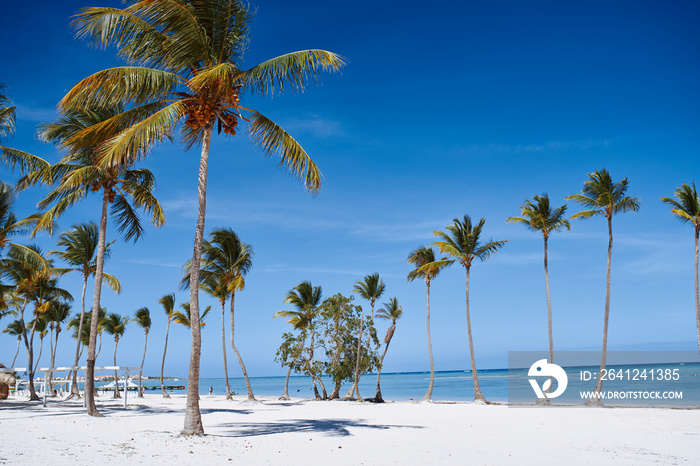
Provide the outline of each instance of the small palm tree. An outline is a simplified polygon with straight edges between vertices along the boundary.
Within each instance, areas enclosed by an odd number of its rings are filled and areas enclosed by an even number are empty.
[[[315,397],[318,399],[327,399],[327,393],[322,380],[318,377],[313,369],[313,364],[315,341],[315,333],[313,327],[313,321],[317,313],[318,307],[321,303],[322,290],[321,286],[314,286],[308,281],[303,281],[288,292],[283,302],[293,305],[296,309],[295,311],[283,310],[275,313],[273,318],[288,318],[287,323],[291,324],[295,329],[303,331],[310,330],[310,336],[309,357],[307,361],[307,368],[312,377]],[[323,398],[319,395],[316,383],[318,383],[322,386]],[[287,382],[283,398],[289,399]],[[304,349],[305,341],[302,341],[302,352]],[[291,371],[291,364],[288,371]]]
[[[672,208],[671,212],[683,223],[689,223],[693,226],[695,233],[695,260],[694,264],[695,276],[695,296],[698,348],[700,352],[700,285],[698,268],[699,264],[700,213],[700,198],[693,181],[692,187],[685,184],[675,190],[674,196],[677,200],[666,197],[661,198],[662,202],[669,204]]]
[[[508,241],[496,241],[490,240],[482,243],[481,237],[486,219],[482,218],[475,226],[468,215],[464,215],[462,220],[455,218],[452,224],[446,227],[448,232],[434,231],[434,235],[442,239],[433,243],[440,251],[453,257],[455,261],[461,264],[466,269],[466,314],[471,366],[474,386],[474,395],[476,403],[487,403],[479,385],[475,359],[470,316],[469,295],[470,289],[469,284],[471,268],[475,260],[484,261],[503,247]]]
[[[126,326],[128,322],[127,318],[115,313],[109,313],[106,317],[103,323],[103,330],[114,337],[115,344],[114,355],[114,365],[117,366],[117,349],[120,338],[124,335]],[[120,398],[119,387],[119,383],[117,371],[115,369],[115,381],[114,398]]]
[[[381,370],[383,366],[383,362],[396,328],[396,322],[402,315],[402,309],[399,305],[396,297],[390,299],[389,303],[385,303],[383,308],[379,309],[377,313],[377,318],[391,321],[391,325],[388,329],[384,339],[385,349],[382,355],[378,369],[375,402],[383,402],[380,386],[380,382]]]
[[[160,298],[158,302],[162,305],[167,317],[167,323],[165,340],[164,351],[160,374],[160,381],[162,394],[163,398],[170,398],[170,395],[166,391],[164,387],[163,376],[164,378],[164,367],[167,349],[170,325],[172,320],[175,306],[175,296],[173,292]]]
[[[613,242],[612,219],[615,214],[627,212],[637,212],[640,208],[640,202],[638,198],[632,197],[626,195],[629,183],[627,178],[615,183],[606,168],[588,175],[589,179],[584,182],[584,187],[581,194],[576,194],[566,197],[565,199],[574,201],[589,209],[576,214],[571,217],[585,219],[600,215],[607,219],[609,236],[607,261],[606,282],[606,293],[601,364],[599,375],[592,395],[586,404],[593,405],[603,405],[599,395],[602,390],[603,377],[606,362],[607,350],[607,339],[610,303],[611,262]]]
[[[180,306],[184,312],[178,311],[174,312],[172,319],[174,323],[183,325],[188,328],[192,329],[192,322],[191,307],[189,303],[182,303]],[[200,315],[199,322],[199,328],[203,327],[207,324],[204,321],[204,319],[211,309],[211,306],[207,306],[204,312]]]
[[[23,328],[22,324],[19,320],[15,320],[9,323],[6,328],[1,332],[12,336],[16,336],[17,340],[17,348],[16,353],[14,357],[10,366],[11,368],[14,367],[15,362],[18,355],[22,338],[23,332]]]
[[[240,104],[240,97],[247,93],[270,94],[288,85],[302,91],[309,82],[316,83],[322,70],[338,70],[345,64],[340,56],[321,50],[309,50],[291,53],[270,60],[246,70],[242,63],[249,36],[249,25],[253,15],[248,4],[239,0],[227,1],[156,0],[147,3],[137,2],[122,8],[89,8],[82,11],[75,20],[79,36],[88,38],[101,47],[116,45],[122,58],[134,66],[116,67],[99,72],[78,83],[61,102],[62,108],[123,105],[127,110],[114,117],[113,124],[129,123],[131,128],[104,148],[104,165],[145,155],[150,147],[172,133],[180,122],[186,147],[201,145],[198,193],[199,209],[193,252],[190,297],[194,321],[199,317],[198,283],[205,221],[206,185],[211,137],[214,127],[234,136],[239,121],[249,122],[248,131],[255,143],[268,155],[280,155],[283,164],[302,180],[309,191],[315,192],[320,188],[321,176],[317,167],[300,145],[284,130],[262,114]],[[201,338],[199,327],[192,328],[192,347],[184,434],[203,435],[198,391]],[[94,138],[90,132],[79,138],[86,142]]]
[[[529,230],[542,232],[544,242],[544,265],[546,292],[546,296],[548,315],[548,331],[549,343],[550,363],[554,363],[552,315],[550,292],[548,273],[548,240],[551,233],[565,229],[570,230],[570,223],[565,217],[567,206],[563,205],[558,208],[552,208],[547,193],[541,196],[537,195],[533,196],[533,201],[526,200],[524,205],[520,207],[522,217],[509,217],[506,221],[509,223],[519,223],[525,225]]]
[[[71,306],[69,303],[58,299],[54,299],[45,313],[44,317],[48,324],[50,329],[50,354],[51,360],[50,367],[55,367],[55,360],[59,335],[61,332],[61,326],[68,318],[70,314]],[[52,373],[47,374],[49,381],[48,386],[49,388],[49,393],[53,396],[53,390]],[[54,337],[54,331],[55,333],[55,340]]]
[[[131,320],[143,329],[145,334],[144,351],[141,364],[140,366],[138,384],[138,397],[143,397],[142,384],[142,372],[146,354],[148,334],[151,327],[152,323],[150,316],[150,312],[147,307],[143,307],[136,311],[135,317]]]
[[[228,384],[225,344],[225,313],[224,308],[226,299],[231,298],[230,309],[231,345],[240,365],[246,383],[249,401],[255,401],[255,399],[244,362],[235,344],[235,300],[236,292],[242,290],[245,285],[245,277],[252,267],[253,250],[251,246],[242,242],[236,233],[231,228],[216,228],[211,233],[209,239],[204,241],[202,257],[200,268],[200,288],[220,301],[222,315],[222,341],[226,381],[227,399],[230,399],[230,388]],[[182,282],[183,288],[189,288],[192,261],[188,261],[185,265],[186,274]]]
[[[48,332],[48,323],[42,316],[34,319],[28,323],[27,327],[32,329],[32,333],[37,332],[39,333],[40,341],[40,346],[38,355],[33,367],[34,367],[34,373],[39,366],[39,364],[43,351],[43,340]]]
[[[385,283],[379,277],[379,273],[376,273],[365,276],[363,280],[356,280],[353,291],[365,299],[370,300],[371,308],[372,322],[374,319],[374,308],[375,302],[383,293],[385,289]],[[356,367],[354,380],[353,384],[345,396],[345,398],[351,398],[353,393],[357,393],[357,401],[363,401],[359,391],[360,368],[362,336],[364,324],[364,314],[361,315],[360,329],[356,359]],[[370,342],[368,338],[367,346],[368,350]]]
[[[84,320],[85,310],[85,300],[88,278],[95,275],[96,269],[96,253],[98,248],[99,236],[98,226],[93,222],[74,225],[60,236],[57,244],[63,250],[50,251],[49,254],[59,256],[69,267],[62,270],[79,272],[83,279],[83,284],[81,296],[81,311],[78,323],[78,334],[82,334],[81,326]],[[103,272],[103,279],[115,293],[121,293],[121,286],[118,280],[113,276]],[[79,395],[77,383],[77,371],[72,371],[71,398]],[[76,346],[74,366],[78,366],[82,346],[78,339]],[[105,246],[103,256],[106,261],[110,255],[110,243]]]
[[[407,276],[408,281],[411,282],[418,278],[422,278],[426,281],[427,303],[427,316],[426,321],[428,344],[431,372],[428,390],[421,400],[427,401],[431,400],[434,383],[434,364],[431,340],[430,323],[430,288],[431,282],[439,273],[444,268],[452,264],[453,261],[444,257],[436,261],[434,250],[430,247],[421,246],[410,253],[407,260],[411,264],[416,267]]]

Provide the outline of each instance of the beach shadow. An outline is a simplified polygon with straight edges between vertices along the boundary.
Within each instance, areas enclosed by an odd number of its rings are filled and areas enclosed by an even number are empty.
[[[211,427],[223,428],[229,431],[218,435],[225,437],[250,437],[289,433],[305,432],[323,434],[330,436],[336,436],[340,437],[351,436],[350,428],[361,428],[377,430],[386,430],[396,428],[400,428],[423,429],[423,426],[400,425],[389,425],[367,424],[361,420],[339,419],[298,419],[280,422],[258,423],[230,423],[220,424]]]

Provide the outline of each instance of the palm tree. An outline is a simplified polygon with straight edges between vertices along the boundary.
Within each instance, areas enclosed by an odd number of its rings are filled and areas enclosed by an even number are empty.
[[[10,280],[17,298],[22,302],[19,314],[23,337],[28,358],[28,364],[30,399],[34,401],[39,399],[35,392],[33,380],[36,368],[33,362],[33,341],[38,326],[32,326],[31,336],[27,337],[27,327],[24,317],[24,312],[28,304],[33,304],[33,320],[38,320],[48,309],[52,300],[58,298],[72,301],[72,295],[58,286],[56,276],[60,274],[60,270],[53,268],[51,260],[41,259],[48,268],[35,261],[25,261],[26,255],[19,249],[11,249],[8,256],[4,261],[4,273]],[[34,255],[42,256],[41,249],[36,246],[29,246]]]
[[[20,320],[13,320],[4,330],[3,328],[2,333],[17,337],[17,348],[16,353],[10,366],[11,368],[13,367],[19,352],[21,340],[22,340],[23,330],[22,324]]]
[[[192,329],[192,320],[191,307],[189,303],[182,303],[180,306],[184,312],[178,311],[174,311],[172,319],[174,323],[183,325],[188,328]],[[200,315],[199,322],[199,328],[203,327],[207,324],[204,321],[205,316],[210,312],[212,306],[207,306],[204,312]]]
[[[390,299],[389,303],[385,303],[383,308],[379,309],[377,313],[377,318],[391,321],[391,325],[387,330],[384,341],[385,345],[385,349],[382,355],[378,369],[376,394],[374,398],[375,402],[383,402],[380,386],[380,382],[381,370],[383,366],[383,361],[388,349],[391,340],[394,334],[396,326],[396,322],[402,315],[402,307],[399,305],[396,297]]]
[[[672,206],[672,214],[676,215],[682,223],[689,223],[694,227],[695,233],[695,260],[694,264],[695,274],[695,293],[696,315],[698,343],[698,348],[700,352],[700,286],[698,270],[699,254],[700,220],[700,199],[693,181],[692,187],[685,184],[675,190],[674,196],[679,200],[675,200],[667,197],[661,197],[661,201]]]
[[[170,325],[172,320],[175,304],[175,297],[174,293],[162,296],[158,301],[163,307],[167,317],[167,323],[163,358],[161,367],[160,378],[161,389],[163,398],[170,398],[170,395],[166,391],[164,387],[163,377],[165,360],[167,349]]]
[[[365,276],[363,280],[356,280],[353,291],[365,299],[370,300],[371,308],[372,322],[374,319],[374,308],[375,302],[383,293],[385,289],[385,283],[379,277],[379,273],[376,273]],[[360,394],[358,386],[360,375],[361,346],[364,323],[364,314],[361,314],[360,331],[358,339],[358,343],[356,359],[356,367],[354,380],[353,384],[344,397],[349,398],[356,392],[358,401],[364,401]],[[369,351],[369,339],[368,339],[367,347]]]
[[[7,93],[7,85],[0,81],[0,143],[4,139],[12,135],[15,131],[16,109],[12,101]],[[0,146],[0,150],[4,147]]]
[[[231,346],[236,355],[246,383],[249,402],[255,399],[244,362],[235,344],[235,318],[234,313],[236,292],[242,290],[245,285],[245,275],[250,271],[252,264],[253,249],[250,245],[243,243],[235,232],[229,228],[216,228],[210,234],[209,240],[204,240],[199,274],[200,288],[220,301],[222,316],[222,341],[226,382],[227,398],[230,399],[230,388],[228,384],[228,378],[225,345],[225,313],[224,308],[226,299],[231,298],[230,308]],[[192,260],[185,264],[186,275],[183,280],[182,286],[187,289],[190,285]]]
[[[67,231],[61,234],[56,244],[64,250],[49,251],[49,254],[57,256],[69,265],[65,270],[78,272],[82,275],[83,283],[81,298],[81,311],[77,330],[78,334],[82,334],[82,325],[85,312],[85,300],[88,278],[96,273],[96,255],[99,239],[98,226],[93,222],[74,225]],[[103,272],[103,279],[115,293],[121,293],[121,286],[118,280],[113,276]],[[71,394],[69,398],[80,395],[77,384],[77,369],[72,374]],[[76,346],[74,366],[78,367],[81,347],[81,343],[78,339]],[[104,260],[109,259],[111,243],[106,245],[103,255]]]
[[[137,210],[142,209],[151,215],[151,223],[160,227],[165,220],[161,206],[153,194],[155,183],[153,175],[148,169],[132,169],[133,163],[113,163],[108,166],[98,164],[98,154],[105,141],[113,137],[123,129],[122,125],[106,123],[123,109],[119,105],[107,108],[67,108],[57,122],[42,125],[40,135],[42,140],[53,143],[66,151],[66,155],[55,165],[33,159],[32,162],[37,168],[21,178],[17,184],[20,190],[36,184],[44,184],[57,186],[37,205],[42,209],[50,207],[38,221],[33,234],[42,230],[53,231],[55,220],[68,209],[88,196],[90,192],[102,191],[101,211],[95,269],[95,286],[92,309],[93,318],[88,352],[85,391],[87,413],[93,416],[100,416],[94,401],[94,368],[96,357],[96,337],[102,285],[108,211],[110,204],[112,214],[124,239],[137,241],[144,233]],[[80,136],[88,129],[96,126],[102,128],[90,138]]]
[[[44,315],[44,317],[48,324],[50,329],[50,354],[51,360],[50,367],[55,367],[55,360],[57,349],[58,338],[61,331],[61,324],[67,320],[70,314],[71,306],[68,302],[62,301],[58,299],[54,299],[50,303],[49,307]],[[48,385],[50,393],[52,397],[54,392],[53,390],[52,373],[45,374],[47,375],[49,381]],[[54,337],[54,330],[55,332],[55,340]]]
[[[114,366],[117,366],[117,349],[119,340],[123,336],[128,319],[115,313],[109,313],[106,317],[103,323],[103,327],[106,332],[114,337],[115,344],[114,355]],[[118,377],[117,370],[114,371],[115,377],[115,381],[114,398],[120,398]]]
[[[15,194],[13,189],[6,183],[0,181],[0,251],[8,245],[14,252],[15,257],[26,262],[33,262],[36,267],[45,268],[47,265],[43,257],[28,247],[14,243],[10,241],[13,237],[26,234],[34,227],[39,218],[39,214],[34,214],[24,219],[19,220],[14,212],[14,206]]]
[[[242,63],[249,36],[249,24],[253,15],[248,5],[239,0],[206,0],[202,1],[156,0],[148,3],[138,2],[123,8],[89,8],[82,11],[75,20],[78,36],[88,38],[101,47],[116,45],[120,56],[135,66],[116,67],[96,73],[77,84],[61,101],[62,108],[107,107],[122,103],[128,110],[114,117],[110,124],[131,124],[130,128],[103,149],[103,164],[108,165],[124,159],[144,156],[150,147],[171,134],[181,122],[183,142],[189,147],[202,144],[198,183],[198,217],[193,251],[190,298],[194,320],[199,316],[198,285],[206,206],[206,182],[211,135],[215,126],[233,136],[240,119],[249,123],[249,132],[254,142],[268,155],[280,155],[282,164],[303,181],[308,191],[317,192],[322,179],[319,170],[304,150],[287,132],[258,112],[240,105],[240,97],[245,91],[265,95],[283,89],[286,83],[298,91],[304,89],[309,82],[317,83],[322,70],[340,70],[344,63],[340,56],[321,50],[308,50],[286,54],[245,70]],[[199,363],[201,352],[201,334],[195,325],[193,333],[184,434],[204,435],[198,400]],[[103,128],[97,127],[79,137],[87,143]]]
[[[143,307],[136,311],[135,317],[131,320],[134,322],[140,327],[144,329],[145,334],[144,351],[141,364],[140,366],[139,375],[138,397],[143,397],[142,385],[141,384],[143,365],[144,365],[147,346],[147,340],[149,331],[152,324],[150,316],[150,312],[147,307]]]
[[[522,217],[509,217],[505,222],[512,223],[519,223],[525,225],[529,230],[542,232],[544,242],[544,265],[546,292],[546,296],[548,315],[548,330],[550,363],[554,363],[552,316],[550,292],[548,273],[548,243],[549,235],[553,232],[559,231],[565,228],[570,230],[570,223],[565,217],[567,206],[563,205],[558,208],[552,208],[547,193],[541,196],[537,195],[533,196],[533,201],[526,200],[524,205],[520,207]]]
[[[487,403],[479,385],[475,361],[470,314],[469,297],[470,287],[469,289],[470,271],[475,259],[482,261],[488,259],[490,255],[501,249],[507,241],[495,241],[491,240],[484,242],[479,241],[486,219],[481,219],[477,225],[472,225],[471,218],[465,214],[462,220],[455,218],[453,224],[446,226],[448,233],[434,230],[434,235],[442,239],[433,243],[442,252],[451,256],[466,269],[466,314],[471,366],[474,386],[474,395],[476,403]]]
[[[410,253],[407,259],[409,263],[414,265],[415,269],[409,272],[407,276],[408,281],[411,282],[418,278],[422,278],[426,281],[427,303],[427,314],[426,323],[429,353],[431,372],[428,390],[421,400],[426,401],[431,400],[434,383],[434,365],[431,340],[430,325],[430,288],[431,282],[439,273],[444,268],[452,264],[453,261],[449,260],[444,257],[436,261],[434,250],[430,247],[421,246]]]
[[[40,341],[40,346],[38,355],[33,367],[34,367],[34,374],[39,366],[39,362],[40,362],[43,351],[43,340],[45,336],[48,332],[48,328],[47,321],[41,316],[37,317],[28,323],[27,327],[32,329],[32,333],[37,332],[39,333]]]
[[[618,182],[614,182],[606,168],[588,175],[589,179],[584,182],[582,193],[568,196],[565,199],[574,201],[589,209],[576,214],[571,217],[585,219],[602,214],[607,220],[609,236],[606,278],[606,295],[604,315],[604,324],[601,363],[600,371],[594,391],[595,392],[588,401],[589,405],[602,405],[599,395],[602,389],[602,385],[607,353],[607,338],[609,317],[610,299],[611,262],[613,242],[612,219],[615,214],[626,212],[637,212],[641,206],[638,198],[626,196],[628,188],[628,179],[626,178]]]
[[[273,318],[288,318],[287,323],[292,324],[295,329],[303,331],[310,330],[310,338],[309,357],[307,361],[307,368],[312,377],[314,392],[316,399],[327,399],[327,393],[322,380],[318,377],[313,369],[313,364],[315,341],[315,334],[313,326],[313,320],[316,315],[318,307],[321,303],[322,289],[319,285],[315,287],[308,281],[304,281],[296,286],[286,294],[284,302],[292,305],[298,310],[294,311],[283,310],[275,313]],[[319,395],[316,383],[317,382],[322,386],[323,398]],[[286,382],[285,387],[285,395],[288,399],[288,386]],[[302,350],[303,352],[304,342],[302,342]],[[289,370],[291,372],[291,364]]]

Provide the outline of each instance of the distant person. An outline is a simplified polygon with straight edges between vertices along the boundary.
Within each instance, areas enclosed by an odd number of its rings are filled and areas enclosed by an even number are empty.
[[[212,395],[213,393],[213,386],[210,386],[209,394]]]

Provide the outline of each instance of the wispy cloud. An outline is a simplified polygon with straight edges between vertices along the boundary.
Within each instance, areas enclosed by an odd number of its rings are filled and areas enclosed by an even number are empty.
[[[121,260],[121,262],[131,263],[139,265],[154,266],[159,267],[174,268],[181,269],[183,265],[182,263],[174,263],[166,262],[154,259],[153,260],[149,259],[127,259],[125,260]]]
[[[46,122],[50,121],[55,120],[58,114],[54,108],[31,108],[19,105],[16,108],[16,115],[18,120],[24,120],[36,122]]]
[[[552,151],[571,150],[584,150],[596,147],[606,147],[612,144],[613,140],[577,140],[575,141],[550,141],[539,144],[505,144],[501,143],[483,144],[474,144],[466,146],[463,150],[468,153],[500,153],[511,154],[534,153],[544,153]]]
[[[308,133],[318,138],[336,137],[342,135],[343,131],[340,122],[334,120],[323,118],[317,115],[312,115],[307,118],[297,118],[285,120],[281,126],[287,131],[292,134]]]

